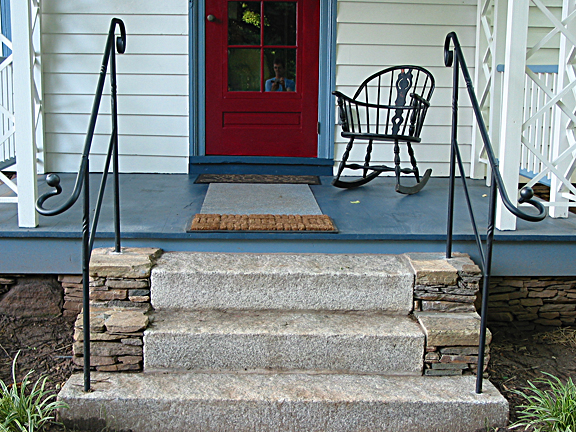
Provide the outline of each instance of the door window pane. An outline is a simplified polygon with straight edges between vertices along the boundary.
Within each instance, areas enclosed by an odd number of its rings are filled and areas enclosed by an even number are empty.
[[[260,45],[260,38],[261,16],[260,2],[242,2],[234,1],[228,3],[228,45]]]
[[[265,85],[265,91],[296,91],[296,49],[269,48],[264,50],[264,75],[266,80]]]
[[[228,51],[228,91],[260,91],[260,49],[230,48]]]
[[[296,2],[264,2],[264,45],[296,45]]]

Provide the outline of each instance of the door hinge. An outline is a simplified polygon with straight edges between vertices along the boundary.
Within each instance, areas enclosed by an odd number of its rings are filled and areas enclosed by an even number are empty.
[[[320,135],[321,133],[321,124],[319,121],[317,124],[317,134]]]

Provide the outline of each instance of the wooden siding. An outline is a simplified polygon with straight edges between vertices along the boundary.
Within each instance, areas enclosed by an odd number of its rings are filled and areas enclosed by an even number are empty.
[[[125,20],[128,34],[127,53],[118,57],[121,167],[125,172],[187,172],[189,150],[188,47],[188,2],[184,0],[165,0],[161,2],[150,0],[80,0],[69,2],[58,0],[43,0],[43,33],[42,41],[45,96],[46,170],[74,172],[78,166],[110,18],[115,16]],[[436,176],[446,175],[448,170],[451,100],[451,71],[443,66],[443,44],[445,35],[450,31],[456,31],[462,43],[469,67],[475,66],[474,52],[477,0],[338,0],[336,85],[338,90],[350,95],[364,79],[375,71],[394,64],[417,64],[427,68],[436,76],[437,88],[422,136],[423,142],[415,147],[422,170],[431,166]],[[462,95],[459,134],[465,161],[468,168],[471,135],[472,111],[466,98]],[[110,121],[109,101],[104,98],[92,151],[101,156],[105,150]],[[549,25],[536,10],[530,18],[529,46],[550,29]],[[557,36],[529,63],[556,64]],[[392,164],[392,146],[378,143],[373,156],[375,163]],[[337,126],[335,142],[335,159],[339,160],[346,145]],[[363,161],[363,150],[357,147],[353,153],[354,160]],[[99,156],[91,166],[98,171]],[[560,0],[547,0],[557,6],[561,4]],[[555,7],[552,12],[559,17],[560,8]]]
[[[126,54],[117,57],[119,106],[119,134],[120,166],[123,172],[147,172],[186,173],[188,168],[189,139],[188,72],[188,2],[184,0],[141,0],[135,1],[99,0],[76,0],[72,2],[57,0],[43,0],[42,40],[45,98],[46,166],[49,171],[72,172],[77,170],[90,114],[108,28],[112,17],[121,18],[125,23],[128,36]],[[103,97],[92,150],[94,156],[90,167],[95,171],[101,170],[110,130],[110,99]],[[110,93],[108,84],[104,93]]]
[[[427,168],[432,168],[434,176],[444,176],[448,174],[450,144],[452,85],[451,70],[443,66],[443,47],[446,34],[455,30],[460,38],[469,67],[474,65],[474,55],[477,0],[445,0],[439,1],[413,0],[408,3],[395,0],[343,0],[338,3],[337,70],[336,81],[337,89],[351,96],[359,84],[371,74],[386,67],[398,64],[415,64],[429,69],[436,78],[436,89],[422,135],[422,143],[413,146],[422,172]],[[462,95],[461,102],[459,136],[466,168],[469,168],[472,112],[469,102]],[[374,144],[372,162],[393,165],[393,145],[386,143]],[[337,125],[336,136],[335,158],[338,162],[348,142],[340,136],[340,129]],[[365,145],[355,145],[350,158],[355,161],[363,162]],[[407,160],[407,151],[402,148],[403,160]]]

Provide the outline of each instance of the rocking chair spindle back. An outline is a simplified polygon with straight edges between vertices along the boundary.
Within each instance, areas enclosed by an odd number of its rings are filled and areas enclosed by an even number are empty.
[[[411,143],[420,143],[420,135],[435,85],[434,79],[430,72],[420,66],[394,66],[373,74],[362,83],[352,98],[337,91],[332,92],[338,98],[339,114],[342,130],[342,136],[349,139],[335,178],[332,184],[337,187],[352,188],[365,184],[377,177],[381,172],[394,172],[397,180],[396,191],[405,194],[414,194],[421,190],[427,182],[431,174],[431,169],[427,170],[421,179]],[[394,167],[371,164],[373,141],[383,141],[394,142]],[[348,163],[348,159],[355,140],[368,140],[364,164]],[[399,142],[406,142],[411,168],[401,167]],[[341,176],[345,168],[362,171],[362,179],[342,180]],[[400,174],[414,174],[417,183],[413,186],[403,186],[400,182]]]

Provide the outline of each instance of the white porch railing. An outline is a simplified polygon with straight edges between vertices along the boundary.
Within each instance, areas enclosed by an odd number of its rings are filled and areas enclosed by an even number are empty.
[[[522,141],[530,143],[545,160],[551,160],[552,156],[553,142],[554,109],[551,97],[538,86],[530,77],[526,74],[524,89],[523,132]],[[530,179],[529,187],[539,182],[550,187],[552,174],[546,170],[546,164],[525,145],[521,145],[520,174]],[[528,66],[530,70],[538,80],[553,92],[556,90],[558,66]],[[545,205],[550,203],[542,203]]]
[[[517,188],[519,172],[531,176],[530,186],[541,180],[551,185],[550,202],[544,204],[549,206],[551,217],[568,217],[568,207],[576,205],[576,189],[571,182],[576,165],[576,5],[574,0],[563,0],[562,6],[538,0],[519,2],[511,0],[483,0],[478,4],[477,65],[476,86],[480,89],[483,112],[490,129],[491,138],[496,147],[505,184],[508,191]],[[546,51],[558,51],[558,73],[525,66]],[[549,32],[532,42],[537,33],[530,34],[532,46],[528,46],[529,19],[548,23]],[[496,226],[500,229],[515,229],[517,219],[499,206]],[[478,179],[484,174],[482,150],[473,144],[473,154],[472,175]],[[499,74],[496,65],[504,63],[506,67],[503,74]],[[524,89],[518,87],[517,82],[525,82]],[[502,102],[498,103],[501,94]]]
[[[12,53],[6,57],[2,57],[0,64],[0,183],[4,183],[17,195],[17,185],[5,175],[2,171],[14,166],[16,162],[15,141],[14,133],[15,125],[14,107]],[[11,51],[13,43],[4,36],[0,34],[0,39],[1,43],[0,48],[5,47]],[[0,203],[17,203],[17,196],[0,196]]]

